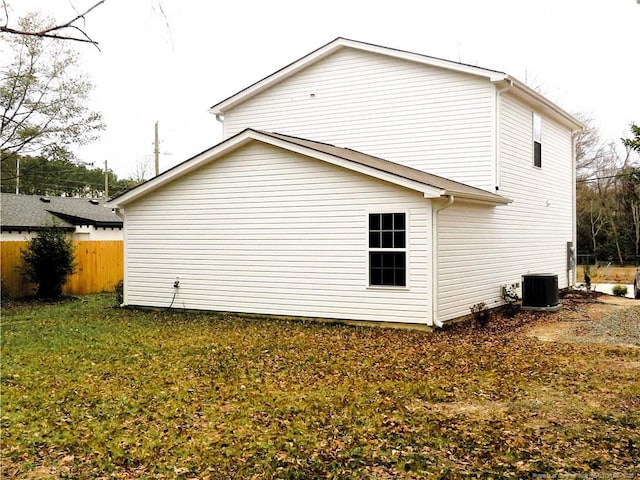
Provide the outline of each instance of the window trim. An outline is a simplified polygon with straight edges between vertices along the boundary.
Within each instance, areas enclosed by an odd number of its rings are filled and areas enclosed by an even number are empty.
[[[542,116],[538,113],[534,111],[532,114],[532,163],[534,168],[542,169],[542,144],[543,146],[542,137]]]
[[[365,219],[366,225],[365,235],[366,275],[366,288],[373,290],[409,290],[410,286],[409,243],[410,236],[409,219],[409,213],[407,210],[394,207],[384,207],[382,208],[373,208],[367,210]],[[370,214],[390,214],[404,214],[405,224],[404,232],[405,234],[405,246],[402,248],[375,248],[369,246],[370,230]],[[405,285],[377,285],[371,284],[371,258],[370,254],[376,252],[405,253]]]

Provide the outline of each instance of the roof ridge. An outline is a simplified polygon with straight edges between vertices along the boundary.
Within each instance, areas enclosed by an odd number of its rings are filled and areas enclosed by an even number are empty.
[[[430,55],[414,51],[372,43],[359,40],[356,40],[344,37],[337,37],[334,41],[341,39],[351,42],[397,52],[418,56],[443,62],[451,63],[467,67],[480,69],[503,75],[508,75],[506,72],[494,69],[453,60],[447,58]]]

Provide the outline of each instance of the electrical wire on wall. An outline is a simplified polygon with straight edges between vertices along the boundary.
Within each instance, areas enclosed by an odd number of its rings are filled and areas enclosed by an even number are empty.
[[[180,282],[178,278],[177,277],[173,285],[174,289],[174,292],[173,297],[169,306],[168,309],[171,309],[174,303],[176,296],[178,292]]]

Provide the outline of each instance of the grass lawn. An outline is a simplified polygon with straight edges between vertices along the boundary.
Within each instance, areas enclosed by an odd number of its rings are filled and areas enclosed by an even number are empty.
[[[116,309],[111,295],[99,295],[47,305],[26,303],[2,308],[2,478],[297,479],[336,478],[536,478],[536,474],[573,474],[578,478],[634,478],[640,471],[640,349],[607,345],[545,343],[518,332],[517,320],[493,323],[485,330],[458,328],[432,333],[175,311],[140,311]]]
[[[606,283],[629,284],[633,284],[637,267],[633,266],[622,267],[616,266],[604,266],[597,268],[594,266],[589,266],[589,272],[592,283]],[[584,265],[579,265],[576,270],[577,282],[580,283],[584,282]]]

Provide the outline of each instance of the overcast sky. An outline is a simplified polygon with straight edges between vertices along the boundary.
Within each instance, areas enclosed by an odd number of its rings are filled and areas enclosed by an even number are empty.
[[[593,117],[604,138],[614,141],[628,134],[631,121],[640,122],[640,101],[637,49],[640,27],[640,5],[634,0],[400,0],[380,2],[376,0],[243,0],[109,0],[87,15],[85,29],[100,45],[101,52],[88,45],[79,47],[82,64],[95,85],[91,106],[102,113],[107,127],[98,142],[75,151],[82,160],[102,165],[105,159],[120,178],[133,175],[137,164],[153,159],[154,122],[159,121],[162,171],[221,141],[221,127],[207,110],[210,106],[339,36],[503,71],[543,91],[546,96],[569,112],[585,112]],[[9,0],[11,20],[29,11],[38,10],[65,21],[92,5],[97,0]]]

